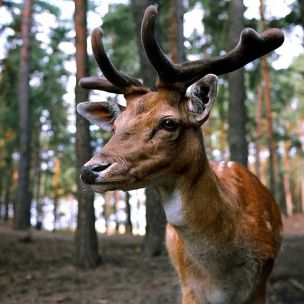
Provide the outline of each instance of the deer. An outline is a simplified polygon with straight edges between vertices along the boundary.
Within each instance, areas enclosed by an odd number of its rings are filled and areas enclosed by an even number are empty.
[[[93,191],[101,193],[116,190],[126,191],[151,186],[155,188],[161,199],[168,223],[166,230],[166,244],[169,256],[180,280],[182,304],[210,303],[214,304],[265,303],[268,278],[272,270],[282,239],[282,224],[279,209],[270,191],[244,166],[232,161],[216,163],[208,161],[204,144],[202,126],[208,119],[217,91],[218,76],[234,71],[279,47],[284,42],[284,36],[281,30],[273,28],[259,34],[252,29],[246,28],[241,32],[239,42],[233,50],[221,56],[186,62],[179,64],[172,63],[161,48],[155,34],[157,11],[156,6],[150,6],[146,9],[142,22],[141,32],[142,44],[148,59],[156,71],[158,78],[155,92],[145,87],[140,81],[123,73],[115,68],[107,55],[102,42],[103,34],[101,27],[95,28],[91,35],[93,54],[103,76],[84,77],[80,81],[80,86],[86,89],[94,89],[124,95],[126,108],[113,101],[84,102],[77,105],[77,111],[92,123],[112,132],[112,136],[100,151],[84,164],[80,177],[82,183]],[[190,96],[185,92],[192,85]]]

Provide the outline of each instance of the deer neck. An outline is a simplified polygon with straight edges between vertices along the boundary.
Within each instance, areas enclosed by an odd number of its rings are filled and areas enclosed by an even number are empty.
[[[159,192],[161,197],[168,222],[178,231],[184,240],[197,237],[215,241],[219,240],[223,244],[231,241],[231,237],[234,227],[232,219],[235,215],[236,205],[236,201],[229,191],[225,189],[211,168],[205,154],[205,150],[203,148],[200,156],[196,157],[195,161],[187,172],[183,172],[175,181],[168,185],[159,188]]]

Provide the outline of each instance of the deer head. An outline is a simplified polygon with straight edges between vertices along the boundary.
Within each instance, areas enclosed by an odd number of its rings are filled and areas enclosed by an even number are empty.
[[[123,110],[114,102],[87,102],[79,104],[77,108],[79,113],[93,123],[108,131],[112,130],[112,137],[102,150],[84,165],[81,178],[84,183],[91,185],[93,190],[99,192],[117,189],[128,190],[151,185],[175,183],[179,175],[191,172],[193,179],[198,171],[202,171],[207,162],[200,127],[207,120],[216,95],[217,85],[217,76],[233,71],[279,47],[283,42],[284,38],[283,33],[277,29],[271,29],[259,34],[250,28],[242,31],[238,45],[230,52],[223,56],[177,64],[173,64],[162,51],[155,36],[155,25],[157,10],[154,6],[149,6],[146,11],[143,19],[141,33],[143,46],[147,56],[158,74],[157,91],[152,92],[137,80],[118,71],[112,64],[106,54],[102,42],[102,29],[96,28],[92,34],[92,45],[95,59],[103,74],[101,77],[88,77],[81,79],[80,84],[83,88],[102,90],[124,95],[128,106]],[[186,97],[186,88],[195,83],[190,93],[190,98]]]

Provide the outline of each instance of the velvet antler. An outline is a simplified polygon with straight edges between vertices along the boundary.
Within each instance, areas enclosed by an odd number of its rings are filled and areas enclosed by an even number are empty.
[[[186,91],[187,87],[194,83],[205,75],[211,73],[218,75],[229,73],[242,67],[248,63],[272,51],[280,46],[284,40],[284,36],[281,30],[277,29],[270,29],[260,34],[249,28],[245,29],[241,32],[240,40],[237,46],[226,55],[217,57],[178,64],[172,63],[166,56],[161,49],[157,41],[155,34],[155,23],[157,12],[156,6],[149,6],[146,10],[143,20],[141,32],[142,42],[147,56],[157,72],[159,79],[158,87],[165,87],[173,84]]]
[[[143,45],[148,58],[158,74],[159,79],[158,88],[173,86],[178,88],[184,93],[189,86],[204,76],[210,73],[220,75],[228,73],[238,69],[250,62],[278,48],[284,42],[284,36],[281,30],[277,29],[270,29],[260,34],[249,28],[245,29],[241,32],[239,43],[234,49],[225,55],[216,57],[177,64],[172,63],[166,56],[161,49],[157,41],[155,34],[155,23],[157,14],[157,10],[155,6],[149,6],[146,10],[142,23],[141,34]],[[96,77],[85,77],[80,80],[80,84],[83,88],[103,90],[108,92],[128,94],[136,92],[145,93],[149,91],[141,82],[134,78],[126,75],[116,69],[112,64],[106,54],[102,41],[103,31],[99,28],[95,28],[92,34],[92,46],[95,59],[104,76]]]
[[[131,92],[146,92],[149,90],[144,87],[140,81],[132,77],[126,75],[119,71],[114,67],[106,54],[102,41],[103,33],[101,28],[95,28],[92,33],[91,39],[93,52],[96,61],[98,65],[104,76],[96,77],[85,77],[80,80],[80,86],[84,88],[91,89],[96,89],[114,93],[120,93],[127,94]]]

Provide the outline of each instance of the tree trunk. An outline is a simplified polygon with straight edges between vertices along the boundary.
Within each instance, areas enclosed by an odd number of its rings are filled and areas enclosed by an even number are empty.
[[[104,205],[103,214],[105,222],[105,233],[108,234],[110,233],[109,226],[109,219],[112,212],[112,192],[108,192],[104,193]]]
[[[144,247],[143,251],[145,255],[152,256],[156,256],[160,254],[162,246],[164,241],[165,235],[164,229],[154,229],[154,226],[165,226],[166,222],[166,218],[162,216],[164,211],[162,206],[159,202],[159,199],[155,193],[153,189],[146,188],[146,195],[146,217],[146,233],[144,243],[143,245]],[[143,48],[141,41],[140,33],[141,29],[141,24],[144,13],[146,7],[155,2],[147,0],[132,0],[133,16],[135,22],[136,28],[136,36],[138,49],[140,60],[140,73],[145,85],[150,88],[155,89],[156,76],[155,72],[145,54]],[[149,242],[153,239],[152,243]]]
[[[154,1],[148,0],[131,0],[133,14],[133,18],[135,23],[135,27],[137,47],[140,61],[140,73],[139,77],[143,79],[143,82],[145,86],[155,90],[156,74],[150,62],[147,58],[144,50],[142,45],[140,31],[141,33],[141,25],[144,12],[147,6],[154,3]]]
[[[301,176],[301,212],[304,213],[304,173],[302,169]],[[302,158],[301,163],[302,164],[301,167],[304,168],[304,158]]]
[[[4,208],[4,218],[3,218],[5,222],[8,222],[9,220],[9,208],[11,201],[11,184],[12,172],[9,172],[8,181],[8,182],[7,186],[5,190],[4,203],[5,201]]]
[[[0,219],[2,218],[3,204],[4,202],[2,193],[3,191],[3,175],[1,171],[2,171],[1,169],[0,174]]]
[[[298,2],[300,10],[300,14],[302,22],[301,25],[304,32],[304,0],[298,0]],[[303,45],[304,43],[304,38],[303,40]]]
[[[273,138],[272,117],[270,86],[270,76],[269,67],[266,55],[261,58],[261,64],[263,84],[265,103],[266,114],[267,128],[268,138],[269,160],[269,184],[271,192],[275,195],[276,189],[276,183],[275,179],[276,173],[275,174],[276,168],[276,162],[275,158],[276,148],[276,144]],[[264,14],[265,10],[264,0],[260,0],[260,15],[261,19],[260,23],[261,31],[267,30],[266,29]]]
[[[113,192],[114,202],[115,218],[116,221],[115,226],[115,231],[117,235],[119,232],[119,204],[120,196],[120,192],[121,191],[117,190]]]
[[[144,242],[144,254],[147,256],[157,256],[161,254],[163,247],[164,241],[164,237],[166,225],[166,217],[160,201],[159,197],[155,191],[151,188],[146,188],[146,207],[149,212],[150,213],[146,213],[147,223],[146,230],[146,234]]]
[[[183,24],[183,19],[184,11],[183,0],[169,0],[169,17],[170,15],[169,22],[169,49],[171,57],[172,62],[177,63],[181,63],[186,61],[186,57],[184,45]]]
[[[255,162],[256,174],[259,179],[261,178],[261,170],[260,151],[260,142],[262,134],[262,129],[261,131],[262,123],[262,84],[259,84],[257,90],[257,97],[256,116],[256,136],[255,141],[256,157]]]
[[[55,158],[54,162],[54,166],[53,185],[54,192],[53,203],[54,207],[53,212],[54,217],[53,226],[53,231],[56,231],[57,227],[57,217],[58,209],[59,191],[58,193],[59,188],[59,184],[60,166],[60,160],[57,158]]]
[[[9,218],[9,205],[11,204],[12,188],[13,169],[12,164],[12,158],[11,153],[8,153],[5,163],[6,163],[6,170],[5,168],[6,176],[6,181],[4,199],[4,221],[7,222],[8,222]]]
[[[229,101],[228,120],[229,124],[228,133],[228,138],[231,160],[232,160],[247,166],[248,162],[248,143],[246,137],[246,124],[247,116],[245,104],[245,91],[244,72],[244,68],[228,74],[229,90]],[[229,10],[229,45],[229,49],[232,49],[238,42],[241,30],[244,28],[244,23],[243,16],[245,9],[242,0],[231,0]]]
[[[30,209],[31,205],[30,182],[29,178],[30,170],[30,161],[31,149],[30,145],[31,139],[30,116],[29,86],[30,70],[30,37],[32,21],[32,0],[25,0],[22,12],[21,34],[22,38],[22,44],[20,54],[19,79],[19,126],[20,146],[19,177],[17,193],[17,197],[14,214],[14,228],[20,230],[27,230],[30,226]]]
[[[125,192],[126,196],[125,198],[126,206],[126,212],[127,216],[125,228],[126,228],[126,233],[132,234],[133,229],[131,219],[131,208],[129,198],[130,200],[130,195],[128,191]]]
[[[78,210],[77,223],[77,228],[75,238],[75,244],[76,250],[75,259],[76,265],[82,268],[93,268],[100,264],[101,260],[98,253],[98,244],[95,226],[94,201],[94,196],[93,192],[85,194],[82,190],[78,177],[85,162],[89,160],[91,156],[89,122],[82,117],[76,112],[76,157],[77,187]],[[88,75],[87,71],[88,67],[87,50],[87,23],[86,18],[87,4],[87,0],[75,0],[75,13],[74,17],[76,37],[76,88],[75,90],[76,104],[88,100],[88,92],[80,88],[78,84],[80,78]]]
[[[41,161],[40,156],[38,156],[38,160],[36,178],[36,196],[35,194],[36,200],[36,229],[39,230],[42,228],[43,216],[42,208],[41,193],[41,178],[42,174],[41,167]]]
[[[300,177],[301,197],[300,196],[301,208],[301,212],[304,213],[304,169],[303,171],[304,165],[304,143],[302,142],[300,149],[300,169],[301,167]]]
[[[34,175],[33,184],[35,184],[35,187],[32,187],[35,189],[34,198],[36,202],[36,228],[37,230],[41,230],[42,226],[42,221],[43,217],[42,213],[41,192],[41,177],[42,173],[41,166],[41,140],[40,140],[42,124],[40,122],[38,125],[35,142],[34,144],[35,152],[35,165],[33,166],[34,170]]]
[[[286,209],[286,213],[288,217],[292,216],[293,212],[292,199],[290,183],[290,176],[289,169],[290,171],[289,153],[290,143],[287,141],[285,141],[284,144],[284,185],[285,199]]]

